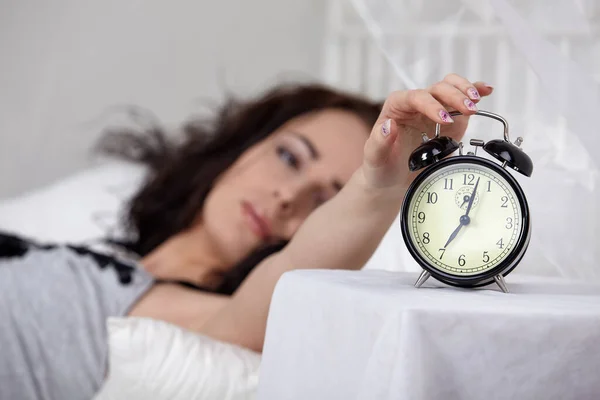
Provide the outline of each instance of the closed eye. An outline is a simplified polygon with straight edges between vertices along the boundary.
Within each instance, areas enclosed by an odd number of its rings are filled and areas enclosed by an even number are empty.
[[[300,165],[299,158],[286,148],[282,146],[278,146],[276,150],[278,157],[285,163],[291,167],[297,170],[299,169]]]

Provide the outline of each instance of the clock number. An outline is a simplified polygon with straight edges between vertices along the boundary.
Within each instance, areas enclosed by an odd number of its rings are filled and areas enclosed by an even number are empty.
[[[500,249],[503,249],[504,244],[503,243],[503,239],[501,238],[496,244],[498,245]]]
[[[483,254],[483,262],[485,263],[489,262],[490,258],[488,254],[488,251],[484,251]]]
[[[419,223],[423,223],[425,221],[425,217],[426,217],[424,212],[419,212],[418,215],[418,221]]]
[[[437,202],[438,198],[438,196],[436,192],[428,192],[427,194],[428,196],[427,203],[431,204],[435,204]]]
[[[453,190],[453,180],[451,177],[450,179],[446,178],[445,177],[444,188],[446,190]]]
[[[508,197],[506,196],[502,196],[501,201],[504,203],[501,206],[501,208],[507,208]]]
[[[430,242],[429,232],[424,232],[423,235],[423,243],[425,244],[429,244]]]
[[[440,248],[439,251],[441,251],[440,260],[442,259],[446,249],[444,248]]]
[[[507,220],[507,224],[505,226],[506,229],[511,229],[513,226],[513,221],[511,217],[507,217],[506,222]]]
[[[465,255],[464,254],[462,255],[458,258],[458,262],[459,266],[463,267],[466,263],[465,258],[464,260]]]
[[[491,192],[491,181],[488,181],[488,185],[487,192]]]
[[[475,178],[474,174],[463,174],[464,181],[463,184],[465,185],[469,185],[473,186],[474,184]],[[468,179],[468,183],[467,181]]]

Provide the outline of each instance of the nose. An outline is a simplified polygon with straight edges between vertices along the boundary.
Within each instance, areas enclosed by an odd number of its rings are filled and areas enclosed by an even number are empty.
[[[279,188],[273,191],[273,195],[275,202],[273,217],[274,234],[288,241],[298,228],[303,220],[302,205],[300,204],[301,190],[293,186],[291,187]]]
[[[280,185],[272,191],[275,199],[278,217],[286,219],[290,217],[297,216],[303,212],[305,208],[309,208],[309,202],[312,194],[317,190],[314,182],[287,181],[284,185]]]
[[[321,195],[321,189],[322,185],[314,181],[308,182],[297,182],[291,181],[272,190],[274,202],[274,214],[273,216],[276,227],[277,225],[285,235],[293,234],[302,222],[313,210],[318,202],[315,197]]]
[[[297,191],[293,188],[287,187],[285,188],[278,188],[273,191],[273,197],[275,198],[276,206],[276,210],[279,217],[283,217],[292,215],[295,207],[294,203],[297,196]]]

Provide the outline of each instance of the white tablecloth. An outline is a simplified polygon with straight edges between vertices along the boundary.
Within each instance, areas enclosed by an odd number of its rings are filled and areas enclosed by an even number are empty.
[[[477,291],[445,287],[430,278],[420,290],[412,286],[418,275],[383,271],[324,271],[300,270],[285,274],[276,287],[269,315],[258,394],[258,400],[325,400],[476,399],[600,399],[600,286],[564,282],[546,278],[506,277],[510,294],[504,294],[494,285]]]

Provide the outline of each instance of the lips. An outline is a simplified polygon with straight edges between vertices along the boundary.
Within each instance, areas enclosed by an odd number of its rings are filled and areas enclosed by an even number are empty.
[[[245,220],[252,232],[264,240],[268,239],[271,235],[271,229],[268,220],[262,215],[257,210],[250,202],[244,201],[242,203],[242,212],[245,218]]]

